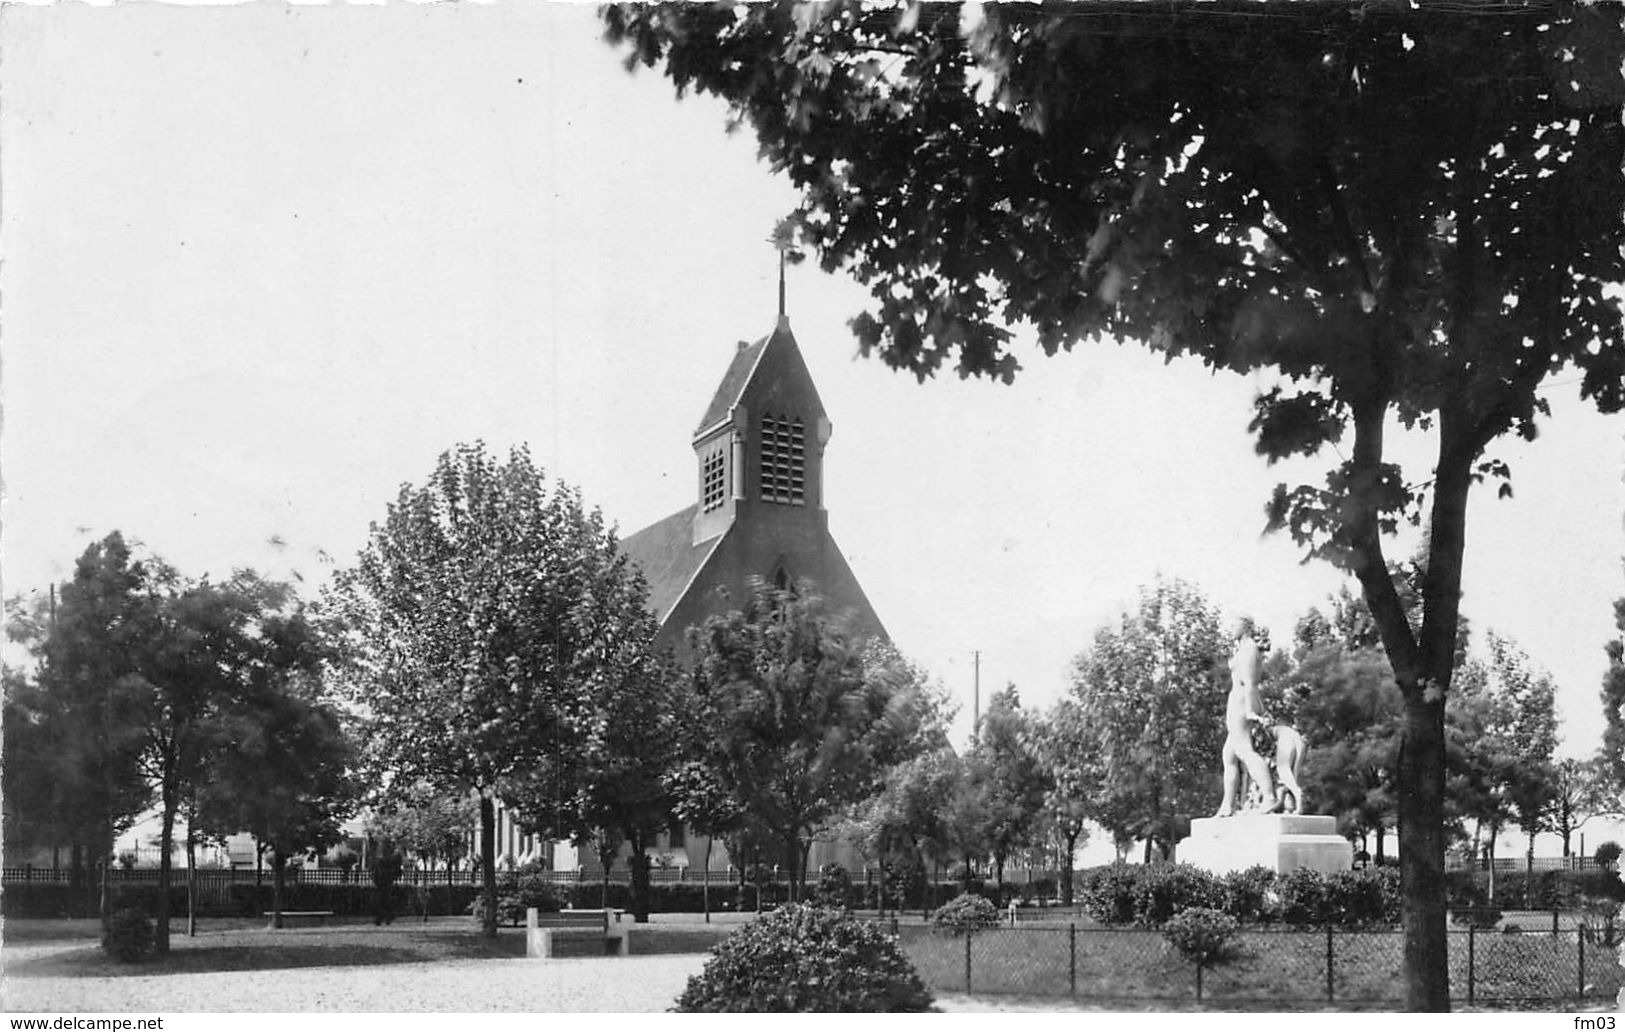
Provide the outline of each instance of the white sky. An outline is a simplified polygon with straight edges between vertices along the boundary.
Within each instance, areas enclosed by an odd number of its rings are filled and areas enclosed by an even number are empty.
[[[751,135],[725,136],[723,108],[708,97],[675,102],[669,83],[650,71],[627,76],[587,6],[394,6],[384,7],[0,7],[0,252],[4,592],[43,591],[93,539],[118,528],[194,576],[244,566],[321,580],[320,551],[349,562],[403,481],[420,481],[446,447],[479,437],[500,450],[519,441],[629,533],[689,503],[694,483],[689,437],[738,340],[767,333],[775,311],[775,254],[764,239],[795,198],[756,158]],[[1197,582],[1231,616],[1251,613],[1285,642],[1295,618],[1341,583],[1332,569],[1301,564],[1289,539],[1259,537],[1270,487],[1295,473],[1255,458],[1245,427],[1261,380],[1218,375],[1111,343],[1050,360],[1031,348],[1015,387],[948,379],[923,386],[857,355],[844,321],[862,308],[863,291],[808,264],[790,271],[790,318],[836,430],[827,455],[830,526],[896,642],[964,700],[957,736],[969,729],[972,650],[981,649],[983,696],[1013,680],[1031,705],[1049,705],[1065,688],[1069,661],[1160,572]],[[1580,405],[1571,373],[1547,389],[1555,414],[1537,443],[1500,446],[1516,477],[1514,501],[1478,494],[1470,512],[1464,607],[1475,628],[1511,635],[1557,677],[1568,753],[1590,752],[1600,739],[1599,689],[1613,598],[1624,594],[1625,427]]]

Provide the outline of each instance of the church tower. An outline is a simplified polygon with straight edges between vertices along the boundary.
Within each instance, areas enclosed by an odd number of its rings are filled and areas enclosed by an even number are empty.
[[[685,629],[744,603],[753,577],[783,588],[808,583],[839,609],[851,610],[858,632],[885,638],[882,625],[830,534],[824,500],[825,453],[833,428],[786,317],[780,314],[771,333],[753,343],[739,343],[691,438],[695,459],[694,502],[690,507],[625,539],[621,546],[643,570],[664,641],[680,652]]]

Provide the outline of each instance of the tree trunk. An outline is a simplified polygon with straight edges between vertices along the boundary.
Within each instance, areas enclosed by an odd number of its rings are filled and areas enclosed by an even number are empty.
[[[713,840],[712,836],[707,835],[704,856],[702,874],[702,906],[705,922],[710,923],[711,917],[709,907],[709,862],[711,855]]]
[[[1380,867],[1386,858],[1385,847],[1385,826],[1379,824],[1375,829],[1376,846],[1375,855],[1375,861]]]
[[[169,893],[172,871],[171,853],[173,845],[174,826],[179,790],[172,778],[164,781],[161,793],[162,816],[161,825],[159,869],[159,888],[155,918],[154,939],[154,953],[161,956],[169,953],[170,937],[170,908]]]
[[[1060,892],[1061,904],[1067,908],[1073,905],[1073,879],[1075,844],[1081,829],[1063,832],[1066,844],[1066,849],[1061,859],[1061,877]]]
[[[1496,846],[1497,830],[1492,826],[1491,833],[1486,850],[1488,877],[1488,901],[1490,905],[1495,905],[1497,896],[1496,857]]]
[[[480,817],[481,866],[483,911],[482,934],[485,938],[496,938],[498,934],[497,897],[495,852],[496,844],[494,802],[488,792],[481,790],[479,803]]]
[[[795,901],[795,873],[798,860],[801,854],[799,832],[791,831],[785,837],[783,855],[789,883],[789,901]]]
[[[272,853],[273,885],[272,902],[272,928],[281,929],[284,925],[282,913],[283,907],[286,867],[286,857],[277,849],[273,846]],[[389,891],[386,888],[380,891]]]
[[[1441,1012],[1449,1009],[1448,957],[1446,947],[1443,804],[1444,766],[1444,701],[1426,701],[1419,690],[1411,690],[1405,696],[1405,728],[1399,767],[1398,788],[1401,886],[1403,898],[1404,961],[1407,978],[1406,1006],[1411,1011]]]
[[[1526,854],[1526,873],[1524,889],[1524,906],[1527,910],[1531,907],[1533,874],[1533,863],[1536,833],[1532,831],[1527,833],[1528,844]]]
[[[643,846],[641,836],[629,836],[632,846],[629,864],[630,900],[634,923],[645,923],[649,922],[650,898],[650,877],[651,859]]]
[[[187,933],[188,937],[195,937],[197,933],[197,869],[195,853],[195,835],[193,831],[193,825],[195,821],[195,805],[192,814],[189,818],[186,842],[188,869],[188,910]]]

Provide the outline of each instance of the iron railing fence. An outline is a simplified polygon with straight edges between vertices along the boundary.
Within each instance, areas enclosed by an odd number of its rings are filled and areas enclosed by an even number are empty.
[[[1221,1005],[1291,1004],[1396,1007],[1403,1005],[1403,937],[1399,931],[1252,929],[1239,932],[1230,959],[1200,968],[1168,945],[1157,930],[1031,922],[957,934],[924,924],[884,921],[927,985],[939,991],[1040,996],[1066,996],[1110,1002],[1199,1002]],[[1463,1003],[1516,1004],[1613,1000],[1624,982],[1615,947],[1600,944],[1579,930],[1499,932],[1467,928],[1450,931],[1448,942],[1452,1000]]]

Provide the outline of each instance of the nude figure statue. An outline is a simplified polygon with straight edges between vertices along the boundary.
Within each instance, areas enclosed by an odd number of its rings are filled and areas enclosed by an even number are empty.
[[[1243,771],[1260,787],[1263,799],[1262,812],[1279,812],[1283,804],[1277,792],[1266,761],[1253,747],[1250,723],[1266,724],[1268,719],[1263,712],[1257,688],[1262,666],[1262,658],[1256,642],[1250,633],[1244,633],[1238,640],[1231,662],[1232,685],[1226,704],[1226,737],[1223,745],[1224,797],[1215,817],[1228,817],[1236,812]]]

